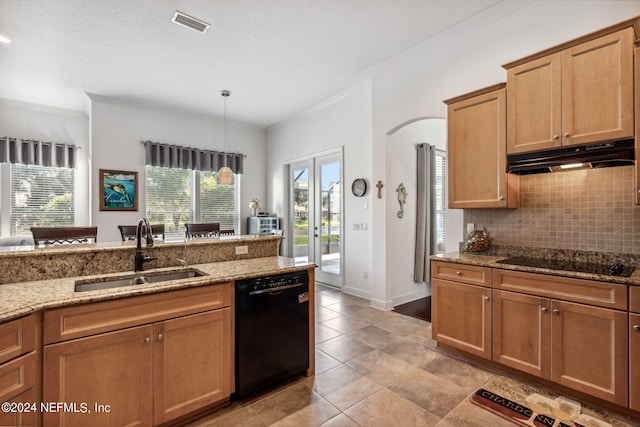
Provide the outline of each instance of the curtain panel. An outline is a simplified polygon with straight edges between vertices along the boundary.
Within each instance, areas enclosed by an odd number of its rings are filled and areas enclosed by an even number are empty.
[[[236,153],[225,153],[217,151],[206,150],[148,141],[141,141],[145,148],[145,164],[149,166],[156,166],[172,168],[177,168],[215,172],[225,165],[225,156],[226,158],[226,165],[236,174],[243,174],[243,163],[244,155]]]
[[[75,145],[7,137],[0,137],[0,163],[17,163],[22,164],[55,167],[76,168],[77,157],[76,154],[78,147]]]
[[[414,282],[430,282],[430,262],[429,257],[435,253],[436,216],[435,207],[435,147],[425,143],[416,145],[417,161],[417,204],[416,227],[416,242],[414,262]]]

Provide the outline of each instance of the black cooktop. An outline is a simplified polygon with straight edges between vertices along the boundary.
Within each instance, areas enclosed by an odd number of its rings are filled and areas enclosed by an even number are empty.
[[[619,263],[605,265],[567,260],[542,258],[512,257],[496,262],[505,264],[526,266],[557,270],[580,272],[595,274],[609,275],[625,277],[630,277],[634,270],[634,267],[625,266]]]

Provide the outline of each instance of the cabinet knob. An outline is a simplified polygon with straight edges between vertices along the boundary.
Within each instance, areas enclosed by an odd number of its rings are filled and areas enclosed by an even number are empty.
[[[553,139],[556,140],[560,139],[559,138],[559,135],[555,134],[554,136],[553,134]]]
[[[633,325],[633,329],[638,332],[640,332],[640,325]]]
[[[564,137],[566,138],[570,136],[570,134],[568,133],[564,133]]]
[[[484,301],[488,301],[489,300],[489,296],[483,296]]]
[[[551,312],[554,312],[552,313],[556,315],[560,314],[560,311],[557,309],[555,309]]]
[[[146,344],[150,344],[151,343],[151,339],[148,337],[147,336],[144,340],[145,345]]]
[[[546,307],[541,307],[541,311],[542,313],[546,313],[548,311]]]
[[[498,200],[504,200],[505,199],[504,196],[500,196],[499,195]]]
[[[158,334],[157,340],[159,341],[163,341],[164,339],[164,335],[162,334]]]
[[[456,271],[456,275],[460,276],[462,273],[461,271]]]

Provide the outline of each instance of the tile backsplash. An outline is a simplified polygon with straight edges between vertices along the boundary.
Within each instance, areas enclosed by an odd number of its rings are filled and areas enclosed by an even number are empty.
[[[609,168],[522,176],[520,186],[520,209],[465,209],[464,214],[464,224],[473,223],[481,229],[485,226],[494,238],[494,243],[501,245],[524,246],[640,254],[640,207],[634,204],[635,190],[633,165]]]

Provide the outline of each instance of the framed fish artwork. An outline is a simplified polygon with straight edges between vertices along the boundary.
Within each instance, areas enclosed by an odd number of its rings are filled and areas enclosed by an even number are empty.
[[[134,172],[99,169],[99,183],[100,187],[99,192],[101,196],[100,203],[100,211],[138,211],[138,173]]]

